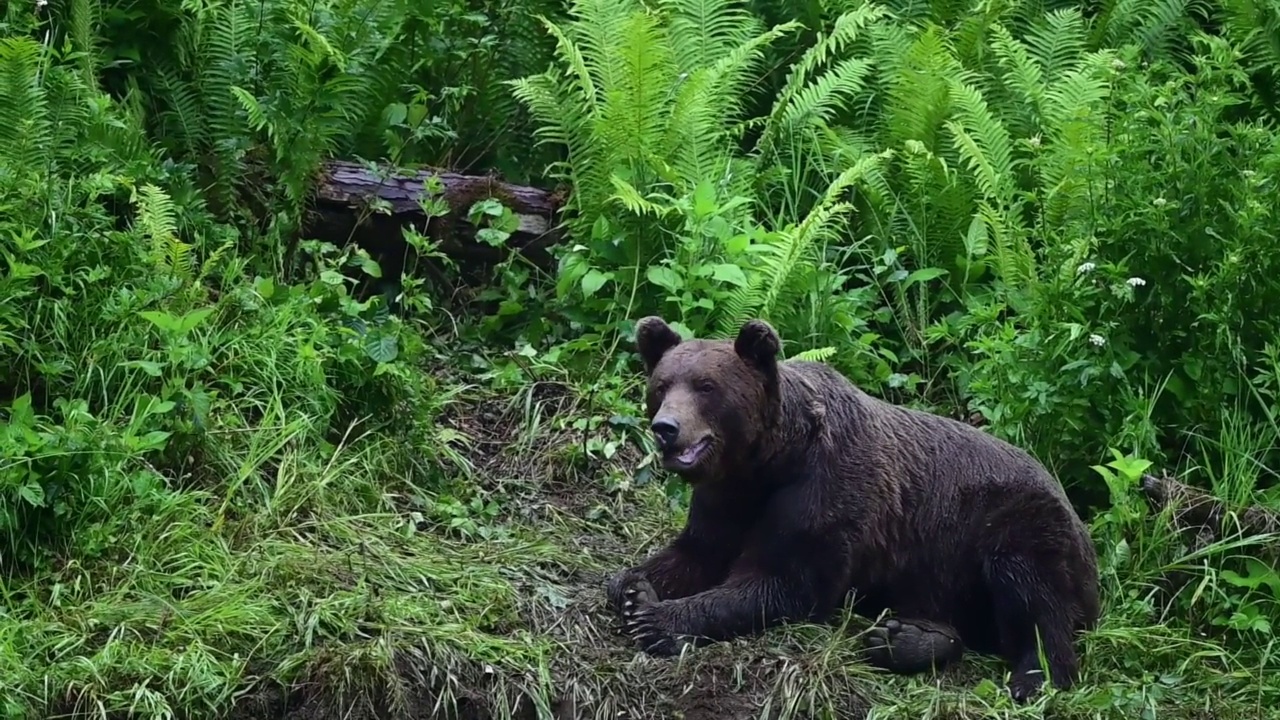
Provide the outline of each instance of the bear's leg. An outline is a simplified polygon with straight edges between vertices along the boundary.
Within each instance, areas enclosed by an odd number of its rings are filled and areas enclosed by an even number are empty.
[[[864,641],[866,657],[875,666],[900,674],[913,674],[932,669],[940,670],[961,657],[965,650],[958,632],[947,624],[928,620],[905,617],[893,617],[879,622],[868,631]]]
[[[625,632],[635,639],[646,652],[656,655],[678,654],[684,647],[749,635],[789,621],[820,619],[830,613],[830,602],[819,607],[813,590],[806,585],[806,572],[794,572],[783,574],[754,573],[732,576],[723,584],[697,594],[678,599],[658,599],[643,582],[627,587],[623,613]]]
[[[606,588],[606,595],[614,612],[622,614],[626,591],[639,582],[647,581],[646,595],[656,601],[660,599],[676,599],[689,596],[711,588],[726,575],[728,562],[724,552],[717,552],[718,548],[702,548],[682,534],[676,541],[638,566],[621,571],[609,579]]]
[[[736,528],[726,520],[719,525],[725,535],[704,534],[701,538],[714,538],[720,548],[734,548],[730,563],[725,579],[709,589],[673,600],[654,584],[658,599],[646,596],[645,588],[631,588],[630,605],[624,609],[625,631],[648,652],[659,655],[677,652],[686,645],[726,640],[755,633],[791,621],[820,621],[829,617],[841,601],[849,584],[852,560],[847,553],[831,551],[844,546],[844,537],[809,527],[816,501],[811,490],[817,483],[796,482],[773,494],[763,516],[752,526],[744,529],[740,519]],[[750,542],[741,542],[746,529],[753,534]],[[695,527],[691,510],[690,528]]]
[[[686,597],[708,590],[723,581],[742,549],[743,538],[749,527],[742,522],[742,508],[694,490],[686,526],[668,546],[636,567],[626,569],[610,578],[606,586],[607,599],[615,612],[622,613],[626,590],[642,579],[651,585],[647,592],[653,594],[655,600],[672,600]]]
[[[1046,582],[1041,572],[1028,558],[1021,556],[1004,556],[990,559],[985,564],[985,574],[992,596],[1002,656],[1009,665],[1012,675],[1009,686],[1012,698],[1023,703],[1039,691],[1045,681],[1039,658],[1043,652],[1054,687],[1064,690],[1070,688],[1078,677],[1078,660],[1073,641],[1073,617],[1071,609],[1072,586],[1066,577],[1056,578],[1059,582]]]

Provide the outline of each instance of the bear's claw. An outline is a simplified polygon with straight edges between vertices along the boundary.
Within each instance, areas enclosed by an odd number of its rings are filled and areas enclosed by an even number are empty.
[[[648,654],[662,656],[679,654],[690,643],[664,628],[658,613],[658,595],[648,580],[638,579],[631,582],[623,593],[624,600],[622,613],[624,633],[632,638]]]

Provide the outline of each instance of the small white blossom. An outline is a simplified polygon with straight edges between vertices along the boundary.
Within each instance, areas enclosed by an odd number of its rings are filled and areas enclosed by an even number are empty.
[[[1095,263],[1091,262],[1085,262],[1078,266],[1077,271],[1076,269],[1077,274],[1082,274],[1092,272],[1096,267]]]
[[[1125,282],[1131,287],[1145,286],[1146,282],[1143,278],[1137,277],[1131,277]]]
[[[1105,339],[1101,335],[1095,334],[1090,334],[1088,339],[1093,345],[1097,346],[1101,346],[1105,344]]]
[[[1162,197],[1158,197],[1153,200],[1153,204],[1157,207],[1162,207],[1167,204],[1167,200]]]

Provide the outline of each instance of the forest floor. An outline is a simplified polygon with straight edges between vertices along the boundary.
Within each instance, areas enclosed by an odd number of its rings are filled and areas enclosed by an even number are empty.
[[[463,487],[446,510],[424,511],[421,499],[389,493],[386,513],[341,513],[316,498],[357,494],[352,477],[375,472],[380,445],[349,443],[324,460],[285,453],[274,460],[275,495],[223,520],[210,496],[193,491],[143,522],[131,559],[112,572],[63,567],[56,584],[65,588],[96,587],[74,602],[46,589],[34,606],[1,625],[0,670],[30,671],[11,684],[28,695],[43,694],[53,712],[83,717],[284,718],[299,720],[382,718],[669,718],[734,720],[752,718],[858,718],[926,720],[1029,717],[1227,719],[1268,717],[1276,679],[1237,660],[1226,648],[1170,623],[1161,626],[1128,610],[1142,587],[1122,587],[1123,603],[1110,596],[1102,626],[1083,640],[1084,679],[1072,692],[1049,692],[1019,708],[1004,691],[1005,669],[996,659],[972,656],[940,676],[896,677],[876,672],[857,657],[867,620],[847,615],[831,626],[795,625],[752,639],[704,647],[679,660],[647,657],[624,640],[603,601],[604,578],[666,542],[680,526],[662,481],[634,482],[645,457],[633,443],[594,446],[595,460],[583,460],[584,435],[571,419],[588,417],[585,397],[560,386],[541,385],[515,397],[471,387],[454,395],[435,435],[455,442]]]

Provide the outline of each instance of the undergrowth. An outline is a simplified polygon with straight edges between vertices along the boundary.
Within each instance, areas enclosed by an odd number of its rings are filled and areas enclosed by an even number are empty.
[[[1260,718],[1276,716],[1280,585],[1271,534],[1188,541],[1143,501],[1142,475],[1176,475],[1236,508],[1274,506],[1280,361],[1274,337],[1280,162],[1276,96],[1280,7],[1275,0],[1137,3],[598,0],[462,0],[425,4],[379,0],[74,0],[5,4],[0,30],[0,709],[6,718],[643,718]],[[997,660],[971,656],[956,672],[907,678],[879,675],[856,655],[868,617],[784,628],[670,661],[645,657],[623,642],[603,605],[603,579],[664,542],[679,527],[689,491],[652,465],[631,335],[636,318],[660,312],[686,335],[722,336],[756,315],[779,327],[788,356],[827,360],[870,392],[975,423],[1028,449],[1058,473],[1095,533],[1105,604],[1100,626],[1082,638],[1084,676],[1076,688],[1013,706]],[[483,172],[570,192],[550,264],[525,255],[500,198],[442,209],[402,235],[432,270],[393,277],[364,247],[322,242],[305,233],[318,171],[328,159],[360,157]],[[435,233],[440,213],[497,220],[473,234],[501,256],[466,293],[436,292],[462,259],[444,257]]]

